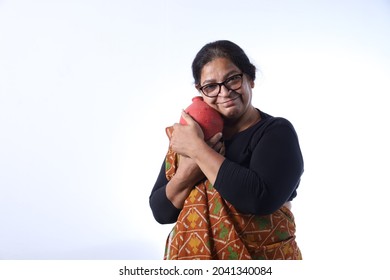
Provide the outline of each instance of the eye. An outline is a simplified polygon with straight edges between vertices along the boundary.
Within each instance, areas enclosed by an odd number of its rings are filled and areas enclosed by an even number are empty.
[[[237,75],[235,75],[227,79],[226,83],[229,84],[235,84],[240,82],[241,80],[241,75],[239,74]]]
[[[203,85],[202,90],[207,93],[208,93],[212,92],[217,89],[218,85],[219,84],[209,84],[204,86]]]

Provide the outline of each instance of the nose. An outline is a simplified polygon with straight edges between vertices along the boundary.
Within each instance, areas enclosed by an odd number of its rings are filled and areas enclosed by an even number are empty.
[[[220,96],[229,96],[231,91],[231,90],[227,88],[223,83],[220,87],[220,90],[218,94]]]

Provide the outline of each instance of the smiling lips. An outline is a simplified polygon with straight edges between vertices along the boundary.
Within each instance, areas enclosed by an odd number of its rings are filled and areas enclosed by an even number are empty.
[[[219,104],[217,105],[223,104],[224,106],[225,107],[229,107],[233,105],[234,105],[234,100],[238,99],[241,96],[239,95],[235,97],[227,100],[225,101],[219,102],[215,104]]]

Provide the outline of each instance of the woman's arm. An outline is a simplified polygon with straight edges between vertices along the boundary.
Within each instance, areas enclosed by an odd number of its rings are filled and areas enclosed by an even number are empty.
[[[174,132],[171,136],[170,143],[172,149],[179,154],[181,154],[179,163],[175,174],[169,182],[165,176],[165,160],[163,164],[156,182],[149,199],[151,208],[155,219],[162,224],[175,222],[183,205],[185,200],[195,185],[200,181],[205,178],[204,172],[197,163],[202,164],[202,161],[198,161],[188,156],[180,147],[185,146],[193,148],[191,149],[204,156],[203,162],[214,163],[213,159],[208,156],[219,155],[216,151],[220,151],[222,147],[221,138],[221,134],[217,134],[206,143],[203,139],[203,134],[198,124],[192,118],[188,116],[187,121],[190,125],[185,125],[175,124]],[[209,175],[216,177],[217,171],[211,173],[207,168],[207,163],[204,168]],[[188,129],[197,135],[186,134]]]
[[[183,207],[185,199],[186,199],[193,188],[197,183],[205,177],[205,176],[197,165],[193,159],[184,156],[180,156],[180,160],[175,175],[171,179],[166,186],[166,196],[172,203],[176,208],[180,209]]]
[[[173,176],[169,182],[166,177],[165,164],[165,160],[164,160],[157,179],[149,198],[149,203],[156,221],[162,224],[172,223],[176,222],[178,216],[186,198],[187,198],[192,189],[204,176],[194,162],[189,158],[181,157],[179,166],[174,176]]]
[[[154,217],[159,223],[164,224],[176,222],[178,216],[181,208],[183,207],[185,199],[186,199],[193,188],[197,183],[205,177],[199,168],[193,160],[187,157],[181,157],[179,165],[175,174],[168,182],[165,171],[165,159],[164,161],[157,179],[150,196],[149,201]]]
[[[170,200],[169,201],[166,195],[166,186],[168,181],[165,175],[165,158],[162,165],[158,176],[149,198],[149,203],[154,217],[157,222],[164,224],[172,223],[176,222],[178,216],[181,211],[175,207]]]
[[[221,166],[214,187],[220,192],[221,196],[231,203],[241,212],[263,215],[272,213],[278,209],[287,201],[292,197],[300,181],[300,178],[303,172],[303,161],[297,137],[292,125],[284,119],[279,119],[265,130],[263,135],[253,149],[249,166],[248,168],[240,165],[229,160],[225,160]]]
[[[223,145],[221,141],[222,133],[218,133],[214,136],[206,143],[203,139],[204,135],[199,125],[187,114],[183,110],[182,116],[186,121],[188,125],[175,124],[173,133],[170,144],[172,149],[179,154],[186,156],[192,159],[211,183],[214,184],[220,167],[225,159],[225,158],[220,152]]]

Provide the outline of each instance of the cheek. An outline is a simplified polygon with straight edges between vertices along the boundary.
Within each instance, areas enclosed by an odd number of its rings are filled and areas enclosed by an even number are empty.
[[[211,107],[215,108],[217,106],[215,105],[216,103],[217,98],[208,98],[203,96],[203,99],[205,103],[206,103]]]
[[[244,88],[244,92],[242,94],[245,99],[249,99],[250,101],[252,94],[252,87],[249,85],[248,85]]]
[[[251,92],[246,90],[244,92],[243,90],[240,94],[241,106],[246,107],[251,103]]]
[[[211,99],[206,101],[205,99],[205,101],[210,107],[219,112],[221,112],[220,109],[216,103],[216,97],[215,99]]]

